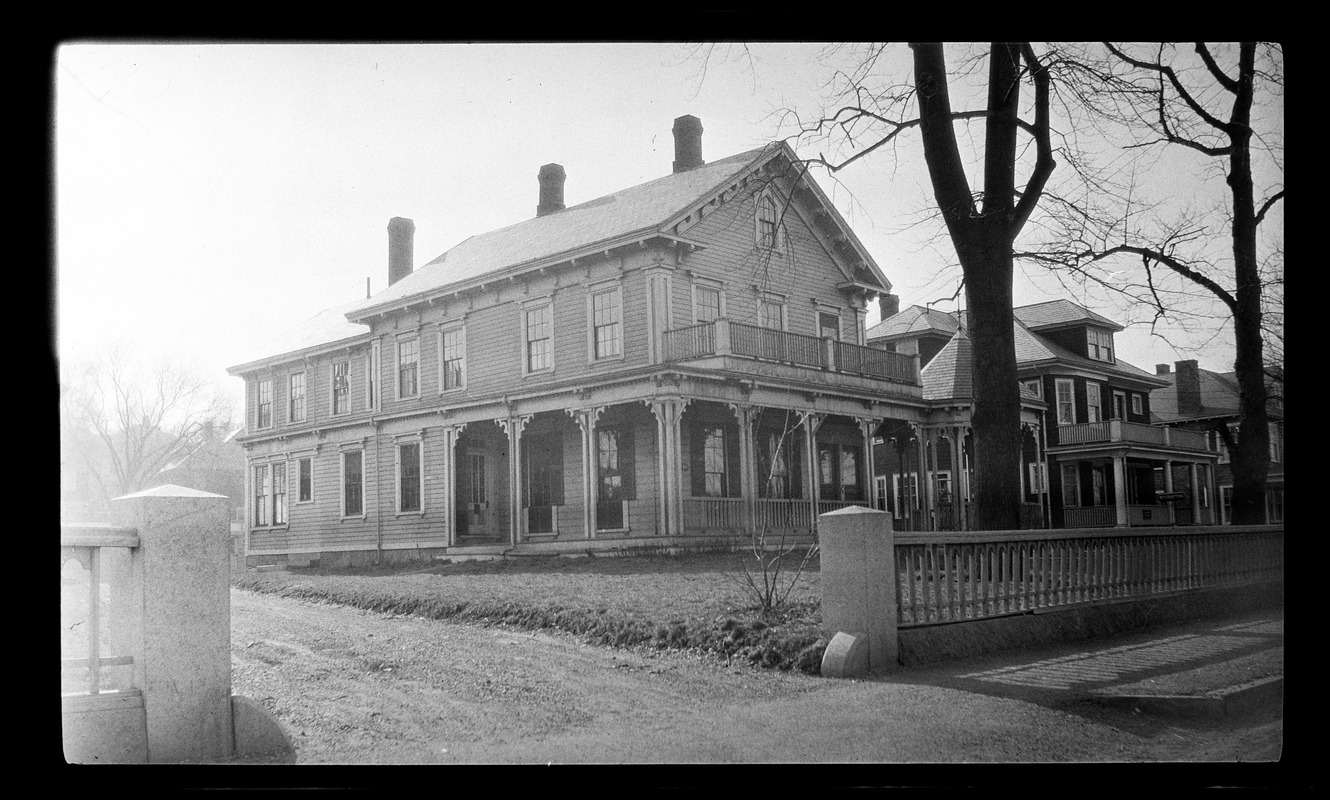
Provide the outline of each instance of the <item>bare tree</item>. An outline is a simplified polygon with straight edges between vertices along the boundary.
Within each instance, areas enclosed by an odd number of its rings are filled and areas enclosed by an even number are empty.
[[[1183,315],[1204,320],[1218,304],[1221,324],[1232,324],[1235,343],[1235,370],[1239,391],[1239,432],[1235,443],[1225,424],[1216,428],[1232,452],[1234,523],[1263,523],[1265,484],[1269,466],[1268,371],[1275,367],[1282,386],[1283,319],[1282,186],[1282,52],[1278,46],[1244,42],[1235,46],[1105,43],[1100,53],[1089,47],[1052,65],[1060,85],[1069,88],[1077,103],[1126,139],[1125,150],[1141,162],[1161,152],[1192,159],[1189,175],[1202,184],[1223,181],[1225,202],[1213,208],[1176,208],[1164,199],[1147,200],[1142,181],[1130,180],[1091,203],[1065,204],[1047,245],[1021,255],[1072,271],[1081,277],[1115,289],[1152,308],[1155,319]],[[1262,224],[1276,218],[1277,231],[1263,237]],[[1260,256],[1262,240],[1267,242],[1265,259]],[[1227,240],[1227,252],[1215,245]],[[1257,175],[1263,183],[1258,198]],[[1165,191],[1179,193],[1176,184]]]
[[[95,361],[61,365],[61,404],[63,448],[69,455],[65,468],[79,467],[97,483],[100,506],[115,497],[151,487],[154,476],[195,449],[209,432],[231,426],[231,401],[180,365],[166,360],[145,370],[137,367],[125,349],[113,348]]]

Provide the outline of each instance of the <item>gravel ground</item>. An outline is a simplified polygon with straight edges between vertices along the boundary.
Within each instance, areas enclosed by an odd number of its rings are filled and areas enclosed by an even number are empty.
[[[989,694],[950,687],[946,671],[910,670],[891,678],[863,682],[839,681],[732,665],[698,654],[591,647],[571,637],[391,616],[237,590],[232,595],[233,691],[263,703],[285,727],[296,745],[296,764],[714,763],[1207,762],[1271,761],[1280,758],[1283,718],[1266,716],[1233,721],[1173,721],[1142,718],[1123,711],[1017,693]]]

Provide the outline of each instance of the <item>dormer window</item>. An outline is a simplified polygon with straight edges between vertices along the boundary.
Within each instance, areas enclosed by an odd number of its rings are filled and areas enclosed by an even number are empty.
[[[1087,332],[1087,354],[1090,359],[1112,363],[1114,361],[1113,354],[1113,338],[1110,332],[1089,328]]]

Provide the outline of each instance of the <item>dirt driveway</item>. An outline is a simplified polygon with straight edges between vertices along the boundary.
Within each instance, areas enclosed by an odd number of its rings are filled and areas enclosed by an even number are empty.
[[[233,691],[263,703],[276,715],[296,743],[298,764],[896,762],[1240,761],[1278,758],[1279,721],[1261,722],[1240,729],[1140,721],[1111,711],[1050,707],[1018,698],[982,695],[930,683],[918,672],[901,681],[847,682],[739,667],[677,653],[642,654],[583,645],[571,637],[458,625],[412,617],[392,616],[232,590]]]

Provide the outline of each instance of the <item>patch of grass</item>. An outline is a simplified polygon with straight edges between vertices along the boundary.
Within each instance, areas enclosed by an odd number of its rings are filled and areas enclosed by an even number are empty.
[[[813,563],[799,579],[787,602],[777,612],[764,614],[747,597],[738,577],[739,555],[732,553],[570,558],[546,557],[484,562],[334,570],[312,568],[278,572],[242,572],[232,578],[238,588],[316,602],[334,603],[378,612],[470,623],[571,633],[597,645],[698,651],[764,668],[818,674],[826,641],[821,638],[817,564]]]

